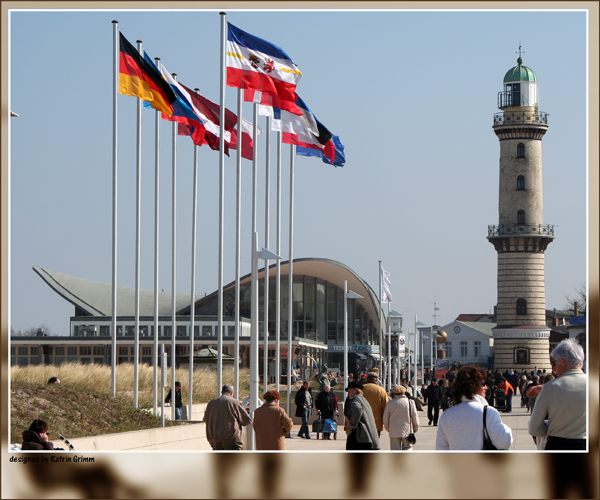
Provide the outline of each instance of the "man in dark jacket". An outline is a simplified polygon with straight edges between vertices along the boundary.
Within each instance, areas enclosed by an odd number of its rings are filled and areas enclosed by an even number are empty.
[[[424,395],[425,400],[428,406],[428,413],[429,425],[431,425],[433,420],[433,425],[437,426],[439,415],[439,410],[440,404],[442,397],[442,391],[440,386],[438,385],[436,377],[433,377],[431,384],[427,388]]]
[[[301,389],[297,391],[295,399],[296,409],[295,417],[302,417],[302,424],[297,437],[303,437],[310,440],[309,422],[312,411],[313,403],[312,391],[308,381],[304,381]]]
[[[175,381],[175,398],[176,420],[181,420],[182,414],[182,403],[181,386],[181,382]],[[165,399],[165,403],[171,402],[172,398],[172,392],[171,389]]]
[[[55,450],[53,443],[49,441],[48,434],[49,430],[49,426],[45,420],[37,419],[32,422],[29,428],[29,430],[23,431],[23,445],[21,446],[21,450]]]

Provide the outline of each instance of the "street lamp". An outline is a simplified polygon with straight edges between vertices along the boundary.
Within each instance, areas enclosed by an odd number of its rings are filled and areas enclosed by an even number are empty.
[[[400,346],[400,334],[402,331],[402,314],[392,309],[391,313],[388,312],[389,322],[390,324],[388,329],[390,352],[389,356],[390,374],[392,365],[391,358],[392,360],[391,347],[391,336],[394,332],[397,337],[397,352],[395,368],[395,380],[388,383],[390,392],[391,390],[391,383],[395,383],[397,386],[400,382],[400,358],[399,354]]]
[[[415,344],[414,353],[414,375],[415,379],[414,381],[415,387],[415,391],[418,384],[417,359],[417,354],[418,348],[417,350],[418,344],[419,326],[425,326],[425,324],[417,320],[417,315],[415,315],[415,341],[414,346]],[[420,382],[423,383],[423,377]],[[409,369],[409,376],[410,374],[410,367]]]
[[[352,291],[348,291],[347,280],[345,280],[344,283],[344,385],[344,389],[346,389],[348,385],[348,375],[349,371],[348,362],[348,312],[347,303],[348,299],[354,299],[363,298],[362,296]]]
[[[281,260],[281,257],[266,249],[258,250],[258,234],[255,230],[253,234],[253,239],[252,243],[253,253],[251,275],[251,333],[250,356],[250,417],[253,418],[254,412],[258,406],[259,398],[259,358],[258,354],[259,342],[258,320],[259,312],[258,273],[258,263],[259,259],[266,260]],[[255,450],[254,435],[252,425],[247,426],[247,444],[249,450]],[[265,351],[265,356],[267,355],[267,351]],[[265,372],[265,379],[267,375]]]

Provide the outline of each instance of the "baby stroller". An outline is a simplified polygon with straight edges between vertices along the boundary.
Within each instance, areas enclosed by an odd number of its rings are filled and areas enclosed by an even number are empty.
[[[504,389],[496,389],[494,393],[495,404],[495,408],[499,411],[506,411],[506,394]]]

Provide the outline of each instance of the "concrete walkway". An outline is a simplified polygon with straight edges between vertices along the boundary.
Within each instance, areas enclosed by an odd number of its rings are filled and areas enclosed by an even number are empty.
[[[536,451],[537,448],[527,430],[530,413],[524,408],[520,408],[520,397],[515,397],[512,401],[517,403],[511,413],[500,413],[503,422],[511,428],[513,433],[513,444],[509,450],[513,451]],[[346,435],[343,429],[343,425],[339,425],[336,441],[331,435],[331,440],[323,440],[321,435],[319,440],[316,439],[316,434],[311,432],[311,439],[297,438],[300,425],[294,425],[291,434],[294,438],[286,439],[286,451],[338,451],[345,450],[346,444]],[[413,447],[413,451],[435,451],[437,427],[428,425],[427,407],[423,411],[419,411],[419,430],[416,434],[417,442]],[[389,434],[383,429],[381,436],[381,447],[383,451],[390,451]]]

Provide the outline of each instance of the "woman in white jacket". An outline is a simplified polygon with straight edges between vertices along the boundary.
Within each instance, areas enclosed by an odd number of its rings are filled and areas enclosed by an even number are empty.
[[[486,428],[493,445],[498,449],[509,449],[512,444],[512,430],[501,421],[500,415],[496,409],[488,406],[485,398],[486,385],[485,387],[486,374],[482,367],[469,365],[461,368],[452,387],[451,394],[454,405],[443,413],[439,421],[436,442],[436,450],[469,450],[478,451],[483,449],[483,410],[487,405]]]
[[[398,385],[392,388],[392,392],[393,398],[386,405],[383,415],[383,422],[384,428],[390,433],[390,450],[411,450],[412,446],[408,441],[409,434],[418,432],[419,425],[418,416],[414,401],[412,401],[405,395],[406,389],[404,386]]]

